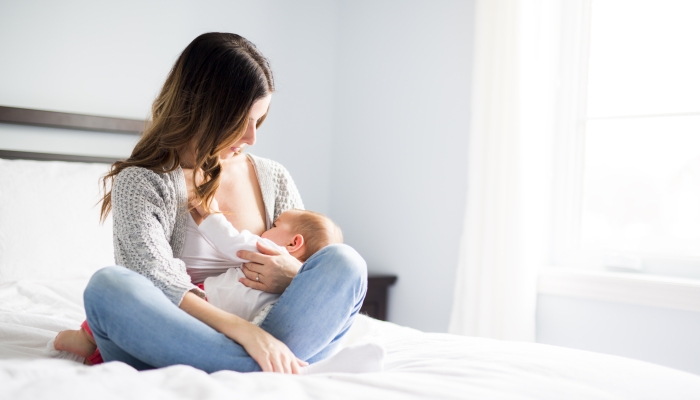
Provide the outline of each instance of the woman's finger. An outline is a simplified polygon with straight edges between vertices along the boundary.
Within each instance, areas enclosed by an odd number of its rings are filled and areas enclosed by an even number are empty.
[[[264,284],[245,278],[240,278],[239,281],[241,283],[247,287],[254,289],[263,291],[267,288]]]
[[[265,264],[266,261],[270,256],[262,254],[255,252],[245,250],[241,250],[237,252],[237,256],[242,259],[258,264]]]
[[[260,272],[252,269],[247,266],[247,264],[242,264],[241,271],[244,273],[245,277],[249,279],[257,282],[261,281],[261,280],[263,276],[259,274],[261,273]],[[257,269],[258,265],[256,264],[251,264],[254,265]]]
[[[304,361],[301,360],[295,357],[292,361],[291,365],[292,373],[295,374],[300,374],[301,372],[301,368],[306,365],[303,365]]]
[[[277,363],[278,369],[278,371],[276,372],[282,373],[286,373],[286,364],[284,359],[283,358],[281,353],[278,353],[276,359],[275,359]]]
[[[291,374],[295,374],[295,370],[294,365],[296,364],[294,355],[288,354],[284,354],[283,356],[283,360],[285,369],[285,373]]]
[[[267,246],[260,242],[256,243],[258,249],[262,254],[267,255],[279,255],[282,254],[278,251]]]
[[[292,373],[291,361],[295,358],[290,356],[288,353],[289,350],[286,351],[281,351],[279,354],[279,358],[280,364],[282,368],[282,372],[286,374]]]
[[[267,357],[266,357],[261,360],[256,360],[260,366],[262,371],[265,372],[273,372],[273,367],[270,361]]]
[[[279,353],[277,353],[272,356],[273,371],[279,373],[284,373],[285,369]]]
[[[239,282],[250,288],[260,290],[265,290],[266,285],[258,279],[258,273],[251,270],[244,264],[241,269],[244,274],[245,278],[239,278]]]
[[[245,266],[245,263],[241,269],[244,274],[246,280],[250,282],[254,282],[256,287],[263,287],[267,286],[263,280],[264,276],[258,272],[252,270]],[[248,284],[247,286],[251,287]]]

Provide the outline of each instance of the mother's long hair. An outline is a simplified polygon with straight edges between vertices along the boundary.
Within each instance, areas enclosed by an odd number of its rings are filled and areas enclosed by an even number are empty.
[[[273,79],[268,60],[260,53],[252,43],[239,35],[228,33],[205,33],[193,40],[181,54],[169,74],[161,91],[152,106],[152,123],[146,129],[127,160],[115,162],[102,180],[103,192],[100,218],[103,223],[112,208],[111,185],[116,175],[126,168],[133,166],[147,168],[158,173],[170,172],[180,167],[182,151],[192,148],[194,155],[194,170],[202,170],[203,178],[199,185],[194,184],[195,194],[207,207],[219,186],[221,169],[218,154],[243,137],[248,127],[250,110],[254,102],[266,96],[274,91]],[[258,120],[258,126],[263,122],[264,116]]]

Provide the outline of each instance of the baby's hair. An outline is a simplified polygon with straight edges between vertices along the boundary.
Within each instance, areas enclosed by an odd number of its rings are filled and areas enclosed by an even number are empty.
[[[343,237],[342,232],[338,226],[329,218],[321,214],[315,212],[304,210],[294,210],[299,212],[298,215],[291,224],[292,230],[302,235],[304,238],[306,248],[304,254],[299,257],[300,261],[304,262],[315,253],[328,245],[338,243],[343,243]]]

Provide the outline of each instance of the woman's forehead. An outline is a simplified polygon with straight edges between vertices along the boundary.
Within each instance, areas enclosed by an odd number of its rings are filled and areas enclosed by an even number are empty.
[[[250,118],[256,119],[260,119],[264,115],[266,114],[270,104],[271,100],[271,94],[268,95],[256,101],[252,106],[250,112]]]

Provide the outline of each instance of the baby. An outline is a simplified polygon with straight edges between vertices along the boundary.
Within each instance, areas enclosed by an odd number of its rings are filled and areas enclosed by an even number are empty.
[[[241,264],[249,261],[236,256],[239,250],[258,251],[256,245],[259,241],[266,246],[284,254],[289,254],[303,262],[325,246],[343,241],[342,233],[339,227],[327,217],[314,212],[301,210],[290,210],[281,214],[269,230],[258,236],[246,230],[238,231],[218,210],[218,206],[215,200],[211,204],[212,213],[208,213],[201,207],[196,208],[202,219],[197,229],[202,236],[221,254],[231,263],[230,269],[220,275],[206,278],[200,287],[206,292],[208,302],[217,307],[249,321],[259,326],[280,295],[249,288],[241,283],[240,279],[245,277],[241,268]],[[53,345],[54,349],[67,351],[86,358],[89,364],[101,363],[102,359],[88,325],[85,321],[79,330],[62,331],[56,337]],[[382,350],[376,346],[367,346],[363,348],[351,350],[337,356],[349,358],[343,365],[357,364],[357,356],[361,353],[365,353],[364,358],[369,361],[356,372],[370,372],[381,368]],[[353,372],[358,366],[339,368],[339,357],[334,357],[333,365],[317,366],[318,372],[331,370]]]
[[[314,212],[301,210],[290,210],[281,214],[270,229],[257,236],[246,230],[237,231],[222,213],[208,214],[199,206],[197,211],[203,219],[198,228],[203,237],[220,253],[237,265],[218,276],[206,278],[203,284],[209,302],[216,307],[245,319],[259,326],[280,295],[250,288],[239,282],[245,276],[239,265],[248,261],[238,257],[237,252],[241,250],[258,251],[256,246],[258,242],[283,254],[289,254],[303,262],[325,246],[343,241],[342,233],[339,227],[327,217]],[[213,202],[212,211],[216,212],[217,203]]]

